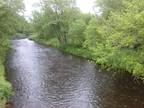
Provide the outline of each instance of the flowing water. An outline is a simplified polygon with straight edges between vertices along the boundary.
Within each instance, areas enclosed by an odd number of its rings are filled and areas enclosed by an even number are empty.
[[[129,81],[122,82],[113,78],[111,74],[105,72],[101,72],[101,70],[96,66],[83,59],[63,53],[55,49],[43,46],[27,39],[22,39],[18,40],[13,40],[13,50],[9,56],[7,65],[8,75],[8,80],[12,83],[15,93],[12,98],[12,102],[14,103],[15,108],[144,108],[144,90],[142,86],[137,86]]]

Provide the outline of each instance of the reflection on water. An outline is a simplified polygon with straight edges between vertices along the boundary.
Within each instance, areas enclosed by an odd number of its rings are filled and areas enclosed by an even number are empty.
[[[27,39],[23,39],[19,40],[13,40],[13,50],[9,57],[7,65],[8,73],[8,77],[11,82],[14,86],[15,94],[12,98],[15,108],[144,108],[144,89],[141,88],[127,82],[126,81],[124,85],[115,80],[107,73],[102,72],[94,65],[90,63],[85,60],[69,55],[64,54],[52,48],[47,48],[34,42]]]

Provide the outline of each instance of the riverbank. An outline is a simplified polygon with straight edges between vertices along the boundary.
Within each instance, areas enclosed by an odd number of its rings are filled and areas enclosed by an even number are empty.
[[[94,57],[93,52],[87,49],[81,48],[82,47],[77,47],[70,45],[65,46],[61,46],[56,38],[51,39],[49,40],[45,40],[34,38],[29,38],[41,44],[51,46],[60,50],[66,53],[80,57],[90,60],[94,61]]]
[[[2,64],[0,64],[0,108],[4,108],[5,102],[8,101],[9,98],[12,92],[11,89],[11,84],[6,80],[5,76],[4,65]]]
[[[100,55],[101,54],[96,54],[99,52],[94,52],[94,50],[89,50],[84,48],[71,45],[62,46],[56,38],[48,39],[50,40],[39,39],[36,37],[31,37],[33,38],[29,38],[35,41],[44,45],[46,45],[51,46],[60,50],[66,53],[81,57],[91,61],[92,62],[96,64],[101,66],[101,68],[109,71],[112,71],[117,74],[118,73],[126,73],[132,76],[136,81],[141,82],[143,81],[142,73],[141,74],[140,72],[135,70],[135,73],[132,72],[132,68],[136,67],[134,68],[137,69],[141,69],[141,72],[142,72],[143,72],[140,65],[136,66],[137,62],[133,62],[133,59],[126,60],[128,59],[126,58],[122,58],[125,59],[125,63],[123,60],[124,63],[120,62],[120,64],[117,60],[117,59],[114,61],[108,62],[104,62],[105,60],[105,58],[101,58],[101,56],[99,59],[99,57]],[[116,57],[122,59],[120,58],[125,56],[121,55],[117,55]],[[118,62],[118,64],[115,63]],[[98,55],[99,55],[98,57],[97,55]],[[128,61],[130,62],[127,62]]]
[[[4,52],[0,54],[0,108],[4,108],[5,104],[5,102],[9,100],[9,98],[12,94],[12,88],[10,83],[6,80],[5,73],[6,73],[5,68],[5,64],[4,66],[5,62],[5,59],[7,54],[5,53],[8,51],[10,51],[5,48],[0,48],[1,50],[0,51]]]

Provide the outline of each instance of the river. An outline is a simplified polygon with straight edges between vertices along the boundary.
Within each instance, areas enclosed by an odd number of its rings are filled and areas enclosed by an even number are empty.
[[[15,108],[144,108],[144,91],[143,87],[137,85],[131,82],[131,80],[127,81],[120,81],[112,77],[112,74],[100,70],[99,67],[91,63],[86,60],[71,55],[65,54],[53,48],[44,46],[34,42],[28,39],[21,39],[17,40],[13,40],[13,49],[9,55],[7,63],[8,76],[8,80],[12,83],[15,93],[11,100],[14,104]]]

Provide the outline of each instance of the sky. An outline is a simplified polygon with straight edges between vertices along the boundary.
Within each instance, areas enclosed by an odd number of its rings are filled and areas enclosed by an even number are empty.
[[[93,11],[93,8],[95,4],[95,1],[97,0],[77,0],[77,5],[81,10],[81,11],[85,13],[89,13],[89,12],[93,13],[94,9]]]
[[[88,12],[93,13],[94,13],[93,7],[94,5],[95,0],[75,0],[77,1],[77,5],[81,10],[81,11],[85,13],[90,13]],[[40,0],[24,0],[25,6],[25,15],[26,17],[30,17],[32,13],[32,11],[37,9],[39,8],[35,8],[37,7],[33,5],[40,2],[38,1]]]

